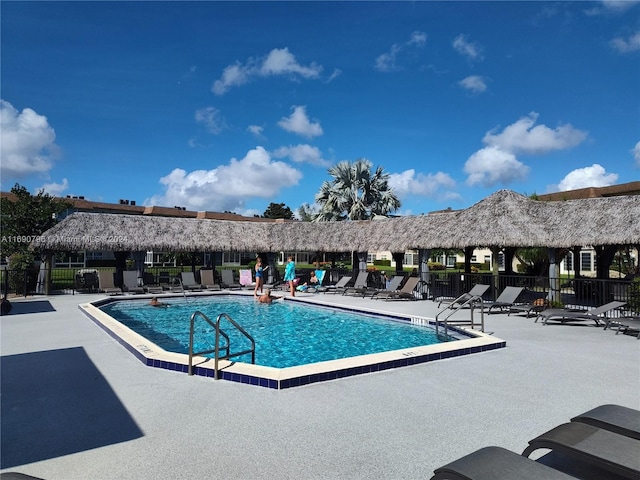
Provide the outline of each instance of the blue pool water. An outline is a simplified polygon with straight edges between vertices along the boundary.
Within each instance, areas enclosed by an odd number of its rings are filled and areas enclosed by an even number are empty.
[[[256,364],[280,368],[433,344],[441,343],[432,328],[399,320],[294,302],[275,302],[270,305],[256,303],[253,297],[225,296],[201,298],[162,300],[170,307],[160,308],[149,306],[147,301],[119,301],[108,304],[100,308],[106,313],[167,351],[188,354],[190,316],[197,310],[205,314],[214,322],[219,314],[226,313],[245,329],[256,341]],[[213,350],[215,337],[213,328],[199,317],[195,324],[195,351]],[[250,343],[223,320],[220,327],[230,336],[231,351],[236,352],[248,348]],[[233,359],[250,363],[250,355]]]

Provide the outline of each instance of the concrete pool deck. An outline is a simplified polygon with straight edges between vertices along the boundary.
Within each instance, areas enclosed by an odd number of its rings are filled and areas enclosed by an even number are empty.
[[[530,439],[599,404],[614,403],[640,410],[640,340],[589,325],[543,325],[523,316],[487,315],[485,330],[506,341],[507,347],[497,350],[313,384],[280,391],[146,367],[77,309],[78,305],[104,297],[100,295],[64,295],[13,300],[13,312],[0,318],[2,429],[2,472],[17,471],[49,480],[225,478],[240,479],[401,479],[430,478],[434,469],[483,446],[496,445],[521,453]],[[320,294],[323,300],[341,305],[374,307],[385,313],[433,317],[438,307],[433,301],[393,302]]]

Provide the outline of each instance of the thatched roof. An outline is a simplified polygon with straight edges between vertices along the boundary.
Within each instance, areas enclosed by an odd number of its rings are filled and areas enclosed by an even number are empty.
[[[96,213],[74,213],[45,233],[37,246],[54,251],[94,250],[129,251],[250,251],[265,252],[288,251],[404,251],[410,249],[482,247],[497,246],[529,247],[546,246],[559,248],[592,245],[640,244],[640,196],[624,196],[563,201],[535,201],[511,191],[500,190],[467,209],[454,212],[361,221],[329,222],[258,222]]]

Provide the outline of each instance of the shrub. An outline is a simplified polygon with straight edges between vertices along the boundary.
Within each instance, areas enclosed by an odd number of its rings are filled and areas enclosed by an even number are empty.
[[[390,267],[391,265],[391,260],[385,259],[381,259],[379,260],[374,260],[373,264],[376,266],[385,266]]]
[[[442,263],[438,262],[428,262],[428,267],[430,271],[435,270],[445,270],[446,268]]]
[[[10,271],[9,278],[9,289],[17,293],[26,293],[35,291],[38,274],[38,268],[34,266],[34,255],[30,252],[19,252],[11,255],[9,261],[9,267]]]

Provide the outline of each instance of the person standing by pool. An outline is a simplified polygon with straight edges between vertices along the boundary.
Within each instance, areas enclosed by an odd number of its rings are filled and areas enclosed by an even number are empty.
[[[284,280],[289,283],[290,292],[291,296],[295,296],[295,287],[294,283],[295,279],[295,264],[293,260],[292,256],[288,256],[288,262],[285,268]]]
[[[254,297],[258,297],[258,291],[259,289],[261,294],[262,294],[264,282],[264,272],[268,267],[262,267],[262,261],[261,257],[257,257],[256,261],[255,270],[255,282]]]

